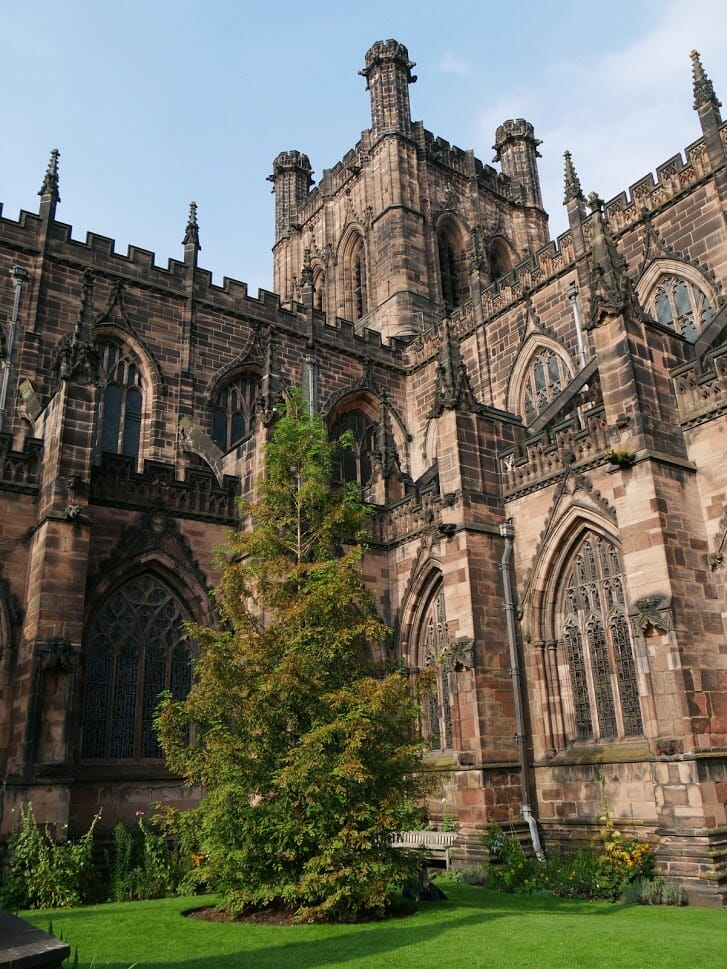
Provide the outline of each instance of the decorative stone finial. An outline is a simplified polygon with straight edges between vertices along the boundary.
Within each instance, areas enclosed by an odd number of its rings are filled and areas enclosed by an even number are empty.
[[[59,150],[55,148],[51,152],[50,157],[41,187],[38,194],[43,199],[48,201],[53,207],[61,201],[59,193],[59,185],[58,162],[60,154]]]
[[[572,157],[570,151],[564,151],[565,168],[564,185],[565,190],[564,199],[564,205],[573,200],[585,201],[585,199],[579,179],[572,161]]]
[[[715,94],[712,82],[705,73],[701,63],[699,54],[696,50],[692,50],[690,54],[692,62],[694,102],[693,107],[696,109],[706,104],[712,104],[715,108],[719,108],[721,104]]]
[[[195,201],[190,202],[188,220],[183,241],[183,246],[193,246],[196,252],[201,249],[199,241],[199,231],[197,219],[197,205]]]

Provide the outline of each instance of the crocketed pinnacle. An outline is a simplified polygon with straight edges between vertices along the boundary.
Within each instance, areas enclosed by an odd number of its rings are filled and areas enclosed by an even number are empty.
[[[59,150],[54,148],[51,152],[48,164],[41,187],[38,193],[41,196],[51,196],[55,202],[60,202],[59,187],[58,161],[60,153]]]
[[[697,109],[706,104],[711,104],[716,108],[720,107],[721,103],[715,94],[712,82],[705,73],[701,63],[699,54],[696,50],[692,50],[690,54],[692,60],[694,103],[694,108]]]
[[[197,252],[201,249],[199,241],[199,231],[197,219],[197,205],[195,201],[190,202],[188,221],[183,242],[183,246],[193,246]]]
[[[578,176],[574,167],[570,151],[564,151],[565,171],[564,186],[565,190],[564,199],[564,205],[570,201],[575,200],[585,201],[585,199]]]

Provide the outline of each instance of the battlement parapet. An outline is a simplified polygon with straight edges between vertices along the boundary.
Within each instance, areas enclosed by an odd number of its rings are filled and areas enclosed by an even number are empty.
[[[544,487],[569,467],[583,468],[607,460],[606,453],[610,447],[608,426],[603,408],[599,407],[588,412],[586,429],[578,429],[570,423],[555,430],[553,441],[542,437],[524,443],[524,456],[518,457],[522,448],[515,447],[503,452],[500,463],[504,497],[514,499],[528,492]]]
[[[103,454],[101,466],[92,469],[90,492],[90,503],[137,509],[162,508],[177,516],[230,525],[237,523],[238,513],[236,499],[240,493],[239,478],[225,475],[221,488],[210,470],[204,469],[186,469],[185,480],[177,480],[175,466],[146,460],[142,474],[135,471],[132,459],[122,455]]]
[[[727,345],[724,345],[713,354],[713,368],[702,373],[695,364],[680,368],[674,375],[674,384],[681,421],[684,426],[693,426],[704,422],[727,410]]]
[[[447,320],[450,333],[458,338],[462,338],[473,330],[475,326],[474,306],[471,299],[451,312],[447,317],[443,317],[435,321],[422,333],[407,344],[404,353],[405,360],[409,366],[417,366],[435,357],[441,347],[444,331],[444,320]]]
[[[442,500],[439,493],[438,480],[435,479],[426,489],[418,490],[395,504],[379,511],[372,519],[372,542],[376,544],[386,544],[414,536],[431,527],[441,521]]]
[[[168,260],[166,268],[155,264],[155,252],[130,244],[125,254],[116,251],[114,239],[89,231],[83,241],[72,238],[72,226],[61,222],[50,222],[46,246],[47,256],[60,262],[78,266],[80,272],[89,267],[99,274],[128,280],[163,293],[185,298],[189,270],[182,261],[172,258]],[[260,289],[257,299],[249,295],[247,283],[224,276],[221,286],[213,284],[211,271],[195,267],[195,297],[216,307],[252,317],[273,321],[280,310],[279,295]],[[45,223],[38,216],[22,210],[17,221],[0,217],[0,243],[16,249],[34,252],[40,252],[40,233]]]
[[[11,436],[7,433],[0,433],[0,490],[9,490],[36,493],[39,487],[43,444],[42,440],[30,439],[26,440],[23,452],[13,450],[11,446]]]
[[[685,148],[685,156],[678,152],[656,168],[656,180],[651,172],[629,186],[628,192],[622,192],[607,202],[605,209],[610,227],[616,233],[620,233],[641,219],[645,209],[648,213],[656,211],[688,190],[696,183],[711,173],[711,167],[704,139],[700,138]],[[723,141],[727,146],[727,123],[720,129]]]

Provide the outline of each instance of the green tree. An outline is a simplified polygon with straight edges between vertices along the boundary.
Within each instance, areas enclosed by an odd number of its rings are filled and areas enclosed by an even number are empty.
[[[195,822],[208,883],[224,893],[226,908],[238,912],[277,903],[293,910],[299,920],[351,920],[385,916],[392,902],[392,892],[414,873],[419,860],[390,846],[394,832],[422,824],[415,775],[422,753],[416,728],[416,708],[403,675],[374,670],[367,660],[371,647],[387,633],[362,578],[360,564],[367,513],[354,488],[331,487],[332,446],[318,417],[311,417],[297,394],[277,424],[266,452],[266,474],[257,503],[246,507],[250,528],[231,536],[215,597],[222,622],[214,628],[193,628],[201,647],[192,690],[184,703],[165,697],[156,722],[169,767],[206,791]]]

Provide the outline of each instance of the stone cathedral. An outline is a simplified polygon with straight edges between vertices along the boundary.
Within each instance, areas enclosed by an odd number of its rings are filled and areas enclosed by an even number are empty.
[[[151,723],[159,692],[187,693],[194,650],[181,623],[215,621],[209,591],[218,577],[212,551],[239,522],[237,496],[253,494],[279,403],[297,385],[334,436],[350,429],[356,445],[338,453],[336,477],[357,483],[375,511],[364,569],[392,635],[384,657],[411,673],[432,666],[431,686],[420,707],[425,769],[434,775],[431,818],[456,818],[461,852],[474,851],[489,820],[512,824],[549,847],[587,843],[600,828],[604,797],[621,830],[654,843],[661,872],[681,879],[695,899],[720,901],[727,893],[727,131],[712,83],[692,52],[695,141],[609,202],[584,194],[571,155],[564,153],[568,231],[551,241],[538,178],[538,140],[528,120],[507,120],[495,131],[495,168],[412,121],[408,86],[416,80],[406,46],[389,39],[372,45],[361,73],[370,96],[371,123],[351,150],[315,183],[309,157],[300,150],[281,151],[270,175],[275,195],[274,292],[249,296],[246,284],[226,278],[219,287],[198,263],[200,226],[192,203],[179,259],[161,268],[144,248],[117,254],[112,240],[92,233],[79,242],[56,216],[60,198],[58,152],[51,153],[36,212],[0,221],[0,828],[8,833],[19,804],[32,800],[36,817],[82,830],[101,805],[106,826],[160,801],[191,806],[196,795],[166,771]]]

